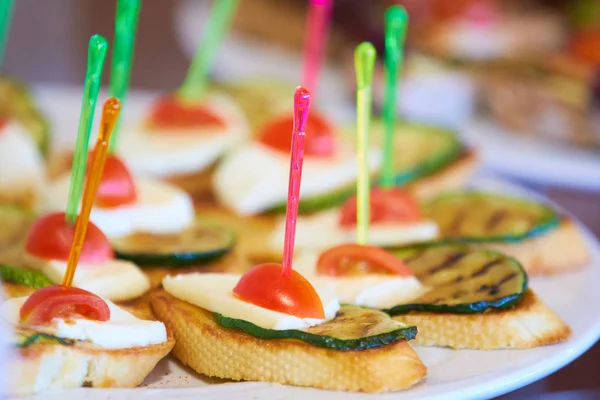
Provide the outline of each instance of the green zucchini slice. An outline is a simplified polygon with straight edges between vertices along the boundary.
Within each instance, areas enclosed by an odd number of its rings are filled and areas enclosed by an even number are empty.
[[[210,221],[196,220],[193,226],[182,233],[170,235],[156,235],[145,233],[138,233],[125,237],[112,240],[113,249],[117,258],[131,261],[140,266],[162,266],[181,267],[199,265],[213,261],[228,253],[233,247],[235,240],[235,235],[230,229]]]
[[[301,214],[308,214],[325,210],[339,206],[344,203],[344,201],[355,193],[356,187],[354,183],[352,184],[318,196],[305,198],[301,198],[298,207],[298,212]],[[286,203],[275,206],[269,209],[266,213],[279,214],[285,214],[286,210]]]
[[[19,284],[38,289],[53,284],[43,273],[36,271],[0,264],[0,281]]]
[[[342,351],[357,351],[386,345],[401,340],[411,340],[415,338],[417,333],[417,328],[391,319],[389,315],[376,310],[348,305],[342,305],[335,318],[330,321],[309,328],[305,331],[295,330],[275,330],[265,329],[247,321],[226,317],[217,313],[213,313],[216,322],[223,327],[240,330],[252,336],[263,339],[297,339],[315,346]]]
[[[4,76],[0,78],[0,116],[9,119],[14,119],[21,123],[27,130],[38,147],[42,155],[46,156],[48,155],[50,140],[49,125],[45,117],[41,114],[36,105],[33,97],[30,93],[26,84],[16,79]]]
[[[438,224],[442,237],[449,239],[458,239],[465,242],[475,243],[488,242],[516,242],[540,236],[559,226],[560,222],[560,217],[552,208],[544,204],[528,200],[475,191],[461,191],[443,195],[422,206],[422,211],[424,216],[433,220]]]
[[[404,247],[392,251],[412,269],[418,279],[430,290],[410,304],[400,305],[385,311],[393,315],[406,313],[413,310],[440,313],[454,313],[463,314],[484,312],[489,309],[506,309],[515,305],[523,298],[528,286],[528,278],[522,266],[514,259],[497,252],[485,250],[470,250],[463,244],[437,243]]]
[[[417,123],[399,122],[396,126],[394,137],[394,163],[396,174],[396,185],[404,185],[418,179],[435,173],[460,157],[463,152],[463,145],[454,131]],[[386,125],[382,120],[375,120],[371,125],[371,132],[374,143],[382,145]]]

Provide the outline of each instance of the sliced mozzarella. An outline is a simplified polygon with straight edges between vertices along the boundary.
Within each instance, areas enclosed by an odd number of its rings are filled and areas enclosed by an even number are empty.
[[[339,303],[335,297],[325,291],[318,292],[324,307],[326,319],[299,318],[263,308],[241,300],[233,294],[233,289],[239,280],[241,275],[213,273],[195,273],[173,276],[166,276],[163,281],[163,287],[170,294],[182,300],[209,311],[215,312],[228,317],[247,321],[266,329],[282,330],[291,329],[305,329],[334,318],[339,308]]]
[[[70,319],[53,319],[49,325],[30,327],[37,331],[49,334],[60,338],[87,341],[104,348],[115,349],[145,346],[162,343],[167,340],[167,335],[165,325],[158,321],[141,320],[109,301],[105,299],[110,311],[110,321],[97,321],[76,318]],[[0,308],[0,315],[2,319],[12,325],[20,325],[19,311],[28,297],[20,297],[5,301]]]
[[[138,297],[150,289],[150,281],[146,276],[136,265],[131,262],[113,259],[102,263],[79,263],[74,276],[73,285],[114,301],[124,301]],[[52,282],[56,284],[61,283],[67,267],[67,262],[58,260],[45,260],[26,254],[25,259],[26,266],[41,272]]]
[[[31,193],[32,196],[37,197],[40,190],[45,184],[45,176],[44,163],[41,155],[35,143],[25,129],[19,124],[15,122],[9,122],[0,132],[0,193],[6,193],[7,198],[24,193]]]
[[[149,130],[143,123],[131,128],[124,133],[119,148],[121,154],[131,168],[133,172],[142,176],[165,177],[193,173],[204,169],[212,164],[227,151],[241,143],[248,136],[249,126],[243,114],[235,102],[224,95],[213,95],[207,98],[206,104],[215,114],[221,117],[226,124],[224,128],[207,127],[203,128],[173,128],[157,130]]]
[[[371,274],[363,276],[347,277],[334,277],[319,275],[315,272],[319,253],[310,253],[298,257],[294,262],[294,268],[301,273],[319,290],[325,290],[329,292],[333,292],[342,304],[351,304],[381,309],[391,308],[397,305],[404,304],[424,294],[428,290],[414,277],[404,277],[392,275]]]
[[[257,142],[255,142],[235,151],[219,165],[213,177],[213,187],[221,202],[238,213],[244,215],[250,215],[262,212],[273,206],[284,203],[287,198],[290,159],[289,155],[272,149]],[[300,193],[303,199],[326,194],[349,185],[355,181],[357,176],[357,166],[356,155],[351,146],[343,146],[335,157],[327,158],[305,157],[303,165],[303,170]],[[369,156],[371,170],[375,170],[380,165],[380,152],[371,149]]]
[[[143,232],[157,234],[170,234],[182,232],[194,222],[195,213],[192,201],[185,192],[168,183],[146,179],[136,179],[135,183],[138,196],[137,203],[114,208],[104,208],[95,206],[92,211],[90,219],[109,237],[114,238],[124,236],[137,232]],[[49,211],[64,210],[68,199],[69,177],[65,176],[51,184],[46,194],[46,205]]]
[[[356,231],[354,227],[347,228],[339,226],[339,210],[332,210],[304,217],[299,217],[296,226],[295,248],[299,251],[306,250],[320,250],[346,243],[356,243]],[[401,245],[426,241],[434,239],[438,236],[439,231],[436,223],[432,221],[422,221],[415,223],[382,223],[370,225],[368,235],[368,243],[377,246],[384,246]],[[281,219],[269,239],[269,247],[274,251],[280,250],[283,245],[285,226],[285,219]]]

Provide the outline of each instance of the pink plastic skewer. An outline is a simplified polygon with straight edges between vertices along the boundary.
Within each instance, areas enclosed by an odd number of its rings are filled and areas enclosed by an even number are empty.
[[[292,261],[294,250],[294,245],[298,212],[299,196],[306,134],[305,130],[308,116],[311,93],[305,88],[300,86],[295,89],[294,98],[293,127],[292,137],[290,170],[286,214],[285,236],[283,253],[282,276],[290,276],[292,269]]]
[[[304,87],[309,89],[312,93],[316,92],[319,69],[321,65],[331,17],[332,0],[309,0],[309,8],[307,17],[305,38],[304,45],[304,57],[302,82]]]

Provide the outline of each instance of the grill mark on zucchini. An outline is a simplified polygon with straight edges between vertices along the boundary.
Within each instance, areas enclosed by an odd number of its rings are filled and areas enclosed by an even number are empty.
[[[485,227],[486,225],[486,229],[490,230],[490,231],[495,229],[506,216],[507,218],[507,212],[503,210],[501,210],[493,213],[490,217],[486,222]]]
[[[393,315],[406,313],[412,311],[422,311],[438,313],[476,313],[491,309],[505,309],[513,306],[521,300],[528,287],[527,277],[521,265],[515,260],[497,252],[484,250],[467,250],[466,245],[454,243],[438,243],[405,247],[396,250],[398,255],[416,275],[430,290],[410,304],[399,305],[385,311]],[[417,248],[421,257],[415,259],[411,248]]]
[[[480,276],[483,275],[489,271],[489,269],[498,264],[498,263],[502,261],[500,259],[496,259],[496,260],[491,261],[486,264],[483,265],[480,269],[476,271],[471,274],[471,278],[475,278]]]
[[[451,268],[453,266],[460,260],[465,256],[465,254],[461,252],[459,253],[455,253],[448,257],[443,263],[433,267],[426,272],[425,274],[421,275],[422,276],[432,275],[437,273],[445,269]]]
[[[460,229],[464,220],[466,216],[466,211],[462,210],[459,210],[456,214],[449,227],[448,228],[448,232],[454,234],[455,234],[460,231]]]

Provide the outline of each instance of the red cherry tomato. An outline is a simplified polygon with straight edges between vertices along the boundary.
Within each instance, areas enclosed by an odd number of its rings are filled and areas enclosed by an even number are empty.
[[[110,310],[106,302],[98,296],[92,293],[82,289],[73,287],[63,287],[60,285],[52,285],[38,290],[31,295],[25,302],[20,310],[20,316],[21,322],[31,325],[41,325],[49,323],[55,318],[67,319],[68,318],[83,318],[100,321],[108,321],[110,318]]]
[[[137,199],[137,194],[133,178],[126,166],[118,157],[113,154],[108,154],[96,197],[95,204],[104,208],[112,208],[135,203]]]
[[[307,123],[304,155],[315,157],[328,157],[334,155],[336,148],[336,140],[330,123],[317,113],[310,113]],[[291,150],[291,143],[293,126],[292,115],[290,113],[276,118],[267,123],[261,130],[259,140],[262,144],[279,151],[289,154]]]
[[[375,223],[396,222],[405,223],[416,222],[421,219],[419,206],[416,200],[402,189],[398,188],[389,189],[373,188],[370,193],[370,222]],[[342,206],[340,210],[340,218],[339,222],[341,227],[350,227],[356,225],[357,201],[355,196],[348,199]]]
[[[75,231],[74,226],[70,226],[65,220],[65,213],[59,212],[45,215],[38,219],[31,227],[28,233],[25,246],[27,253],[42,259],[52,259],[56,260],[67,261],[71,248]],[[80,258],[82,262],[98,263],[113,259],[113,252],[110,244],[107,238],[101,230],[94,224],[90,221],[86,233]]]
[[[150,123],[152,127],[159,128],[187,128],[211,126],[225,128],[225,123],[222,118],[201,104],[186,104],[177,99],[175,96],[166,96],[158,99],[153,106],[150,115]]]
[[[0,118],[0,134],[2,133],[1,131],[7,124],[9,122],[5,119],[1,117]]]
[[[380,248],[371,246],[365,246],[357,244],[345,244],[331,248],[320,255],[317,264],[317,273],[321,275],[334,276],[359,276],[369,274],[384,274],[389,275],[412,276],[414,275],[404,262],[390,253]]]
[[[302,318],[310,318],[325,319],[323,306],[319,296],[313,287],[302,275],[295,271],[289,276],[282,276],[282,266],[274,263],[269,263],[256,266],[244,274],[233,290],[238,297],[247,302],[267,309]]]

